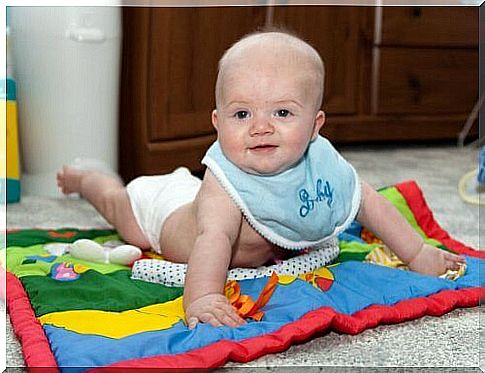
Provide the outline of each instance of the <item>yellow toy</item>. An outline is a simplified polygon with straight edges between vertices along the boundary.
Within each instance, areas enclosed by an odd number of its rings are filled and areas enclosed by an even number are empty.
[[[2,143],[3,150],[1,154],[2,159],[0,163],[0,167],[2,180],[2,188],[1,193],[4,197],[6,192],[6,198],[7,202],[18,202],[20,199],[20,172],[18,140],[17,119],[16,93],[15,82],[13,79],[7,78],[2,84],[6,89],[6,93],[3,94],[0,112],[1,117],[7,119],[1,121],[3,133],[6,133],[6,144]]]
[[[20,199],[20,173],[19,150],[17,119],[16,88],[15,80],[11,76],[11,66],[7,32],[7,79],[0,79],[0,94],[1,98],[0,109],[0,129],[2,133],[6,133],[6,141],[2,140],[0,144],[0,197],[3,202],[6,194],[6,202],[18,202]]]

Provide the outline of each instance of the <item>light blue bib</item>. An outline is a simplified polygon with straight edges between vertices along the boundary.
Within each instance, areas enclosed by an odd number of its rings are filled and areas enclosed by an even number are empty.
[[[342,232],[352,223],[359,209],[361,196],[360,184],[355,170],[335,149],[328,140],[320,136],[311,142],[302,160],[291,168],[278,174],[269,176],[249,174],[240,169],[225,157],[218,141],[211,146],[202,161],[210,170],[241,211],[251,226],[266,239],[278,246],[288,249],[301,249],[318,246]]]

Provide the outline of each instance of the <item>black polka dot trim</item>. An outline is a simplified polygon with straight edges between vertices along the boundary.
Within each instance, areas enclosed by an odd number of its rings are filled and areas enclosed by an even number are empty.
[[[257,278],[270,276],[274,272],[280,275],[288,275],[297,276],[303,273],[310,272],[329,264],[336,259],[339,253],[338,239],[333,239],[316,248],[311,249],[304,253],[270,266],[263,266],[256,268],[235,268],[228,271],[228,280],[240,280]],[[151,259],[143,259],[135,262],[132,269],[132,274],[131,278],[148,282],[161,283],[168,286],[179,287],[183,287],[187,268],[187,264],[174,263],[163,260]]]

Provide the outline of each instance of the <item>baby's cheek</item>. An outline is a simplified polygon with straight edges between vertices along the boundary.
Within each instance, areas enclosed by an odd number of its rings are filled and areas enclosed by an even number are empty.
[[[242,156],[241,149],[237,144],[231,141],[224,142],[226,143],[221,142],[221,147],[224,154],[230,161],[236,164],[240,162]]]
[[[309,142],[307,139],[295,139],[292,143],[290,147],[292,150],[292,158],[294,158],[297,160],[301,158],[304,154],[308,146]]]

